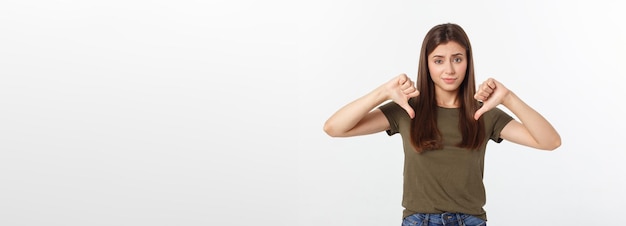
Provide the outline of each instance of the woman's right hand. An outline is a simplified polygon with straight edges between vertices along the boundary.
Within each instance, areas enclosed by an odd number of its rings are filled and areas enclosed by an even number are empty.
[[[413,81],[405,74],[400,74],[389,81],[385,85],[386,90],[388,95],[388,99],[390,99],[396,103],[401,107],[409,114],[410,118],[414,118],[415,114],[413,108],[409,105],[408,101],[410,98],[419,96],[420,92],[416,89]]]
[[[404,74],[400,74],[389,81],[382,84],[368,94],[357,99],[342,107],[327,120],[324,125],[324,131],[329,135],[333,137],[345,137],[370,134],[382,131],[389,128],[389,122],[381,110],[375,108],[386,101],[391,100],[398,104],[406,111],[412,119],[415,114],[412,108],[408,103],[408,99],[420,95],[414,86],[414,83]]]

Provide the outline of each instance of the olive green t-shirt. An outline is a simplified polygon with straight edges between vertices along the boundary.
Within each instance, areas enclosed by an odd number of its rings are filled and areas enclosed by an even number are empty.
[[[437,107],[437,120],[438,128],[442,135],[443,149],[427,151],[421,153],[416,152],[410,141],[410,133],[411,119],[404,109],[394,102],[390,102],[379,107],[390,123],[390,129],[386,131],[390,136],[397,133],[401,134],[405,153],[404,168],[403,197],[402,202],[404,209],[403,218],[416,213],[438,213],[449,212],[471,214],[486,221],[486,213],[483,207],[486,201],[485,190],[483,180],[485,149],[488,138],[498,143],[502,141],[500,137],[500,132],[513,118],[509,115],[496,107],[482,115],[484,119],[486,135],[484,145],[477,150],[471,150],[460,148],[455,145],[461,142],[462,136],[458,126],[459,109],[455,108],[447,108]]]

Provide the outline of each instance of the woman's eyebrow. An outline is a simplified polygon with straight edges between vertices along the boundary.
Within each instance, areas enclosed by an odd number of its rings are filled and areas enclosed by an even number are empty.
[[[456,54],[452,54],[452,56],[461,56],[465,54],[462,53],[454,53]],[[445,57],[442,55],[433,55],[432,58]]]

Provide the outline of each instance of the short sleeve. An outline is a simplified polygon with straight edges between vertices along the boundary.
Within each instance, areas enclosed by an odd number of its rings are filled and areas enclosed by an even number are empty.
[[[503,139],[499,136],[504,127],[513,119],[510,115],[498,108],[494,108],[482,116],[488,116],[485,119],[485,126],[491,129],[490,139],[498,143],[502,142]]]
[[[402,117],[408,117],[408,115],[405,110],[396,103],[392,101],[391,101],[387,103],[379,107],[379,108],[383,113],[389,122],[390,128],[386,131],[389,136],[393,135],[400,132],[400,122]]]

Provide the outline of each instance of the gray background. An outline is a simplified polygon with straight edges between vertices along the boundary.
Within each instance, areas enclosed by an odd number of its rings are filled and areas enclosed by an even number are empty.
[[[2,1],[0,9],[0,225],[399,225],[401,213],[402,158],[400,136],[388,137],[383,133],[346,139],[330,138],[321,131],[324,121],[340,107],[402,72],[415,77],[420,46],[425,33],[434,25],[452,21],[464,27],[472,42],[478,81],[494,76],[548,118],[562,135],[563,145],[554,152],[543,152],[508,143],[489,144],[485,176],[489,225],[527,225],[530,217],[534,225],[603,224],[612,223],[610,216],[619,216],[625,199],[623,174],[625,154],[622,147],[624,72],[626,30],[621,24],[625,19],[616,1],[582,1],[503,3],[496,1],[453,2],[375,1],[127,1]]]

